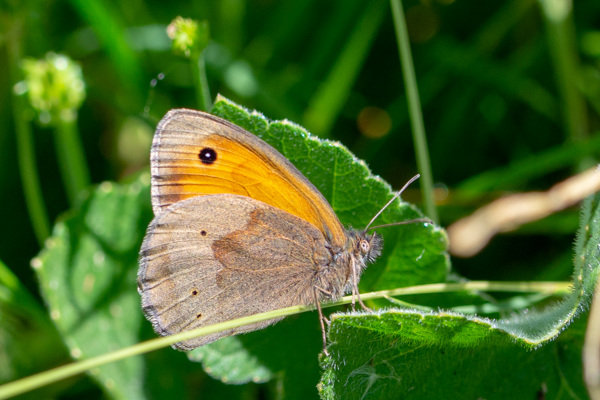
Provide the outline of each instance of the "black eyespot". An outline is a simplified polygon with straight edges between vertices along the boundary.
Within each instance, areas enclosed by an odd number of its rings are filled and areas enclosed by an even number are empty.
[[[207,147],[200,150],[199,154],[199,158],[203,164],[205,164],[209,165],[214,163],[217,159],[217,154],[215,150],[211,148]]]
[[[196,316],[197,319],[201,318],[202,316],[201,312],[200,314],[199,312]]]
[[[199,233],[203,236],[206,236],[207,234],[208,233],[204,230],[203,230]]]
[[[195,288],[194,290],[192,290],[191,294],[195,296],[199,293],[198,292]]]

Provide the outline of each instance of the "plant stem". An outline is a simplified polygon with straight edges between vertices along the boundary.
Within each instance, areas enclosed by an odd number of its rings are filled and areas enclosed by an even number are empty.
[[[569,140],[578,141],[586,139],[588,135],[587,116],[584,100],[577,86],[577,81],[580,77],[577,49],[572,16],[572,2],[568,0],[540,0],[545,20],[549,46],[558,86],[558,90],[562,99],[562,119],[565,131]],[[577,166],[577,170],[583,170],[591,165],[591,158],[581,158]]]
[[[294,306],[253,315],[229,321],[147,341],[103,355],[70,364],[11,382],[0,386],[0,399],[18,395],[75,375],[100,366],[126,358],[139,355],[170,346],[175,343],[201,336],[271,319],[288,316],[317,309],[313,304],[308,306]],[[507,282],[471,281],[466,283],[445,283],[425,285],[361,294],[361,299],[366,300],[391,296],[424,293],[435,293],[470,290],[521,292],[534,292],[560,294],[568,293],[571,282]],[[352,295],[344,297],[337,301],[322,304],[322,309],[350,303],[354,300]]]
[[[367,293],[360,296],[364,300],[369,300],[388,296],[411,295],[418,294],[469,291],[504,292],[526,292],[549,293],[558,295],[563,294],[567,294],[572,284],[571,282],[513,282],[475,281],[461,283],[443,283],[429,284]],[[352,296],[346,296],[341,299],[333,303],[329,303],[322,306],[323,307],[345,304],[345,300]]]
[[[422,113],[413,62],[410,47],[409,39],[402,7],[401,0],[390,0],[398,45],[400,60],[406,91],[408,105],[417,162],[422,181],[421,187],[424,203],[425,214],[435,222],[439,221],[433,195],[433,180]]]
[[[90,178],[83,151],[76,123],[76,119],[66,119],[58,117],[55,127],[55,140],[58,158],[62,176],[71,206],[75,204],[78,195],[90,185]]]
[[[206,75],[204,52],[201,52],[196,61],[192,57],[190,60],[192,72],[196,93],[197,106],[203,111],[209,111],[212,107],[209,87]]]
[[[12,96],[12,106],[14,126],[16,135],[18,164],[22,182],[26,204],[36,238],[41,247],[50,233],[50,224],[43,198],[37,168],[32,132],[26,114],[25,97],[21,95]],[[10,81],[13,88],[22,78],[20,70],[21,50],[19,41],[22,36],[22,20],[17,17],[6,35]]]

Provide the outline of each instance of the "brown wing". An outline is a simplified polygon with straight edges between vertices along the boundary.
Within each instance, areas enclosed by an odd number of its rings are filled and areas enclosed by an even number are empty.
[[[155,215],[172,204],[194,196],[212,194],[236,194],[253,198],[290,213],[314,225],[337,247],[343,247],[345,243],[345,231],[334,211],[319,191],[284,157],[276,150],[256,136],[229,122],[209,114],[187,109],[170,110],[159,123],[154,137],[151,155],[152,171],[152,199]]]
[[[320,232],[310,224],[290,214],[250,198],[236,195],[210,195],[191,198],[177,203],[154,219],[149,227],[142,247],[138,280],[138,288],[142,296],[142,308],[158,334],[168,335],[241,317],[293,305],[313,303],[313,290],[320,267],[328,263],[329,252],[325,249],[325,240]],[[277,321],[271,320],[179,343],[175,346],[184,350],[189,350],[229,335],[261,329]]]

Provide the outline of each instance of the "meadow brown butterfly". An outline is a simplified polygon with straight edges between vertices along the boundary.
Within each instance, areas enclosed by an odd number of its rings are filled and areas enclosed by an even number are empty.
[[[367,264],[380,255],[383,240],[377,233],[344,228],[330,205],[313,184],[279,152],[254,135],[227,121],[206,113],[187,109],[176,109],[168,112],[158,125],[151,150],[151,184],[152,204],[155,217],[149,226],[141,248],[137,287],[141,294],[143,311],[159,335],[168,335],[241,317],[290,306],[315,304],[319,307],[319,301],[337,299],[349,291],[358,296],[358,281]],[[188,351],[226,336],[262,329],[278,321],[274,319],[177,343],[174,347]]]

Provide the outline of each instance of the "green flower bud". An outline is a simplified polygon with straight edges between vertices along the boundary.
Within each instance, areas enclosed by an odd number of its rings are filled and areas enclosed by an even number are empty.
[[[200,54],[208,44],[209,40],[209,29],[207,21],[202,21],[200,22],[179,16],[170,23],[167,28],[167,34],[170,39],[172,39],[172,47],[175,52],[184,54],[187,58],[200,56]]]
[[[86,96],[81,66],[66,56],[49,52],[44,59],[24,59],[22,66],[25,77],[24,82],[17,84],[20,94],[27,94],[31,105],[38,114],[41,122],[51,124],[56,117],[66,121],[76,120],[77,112]]]

